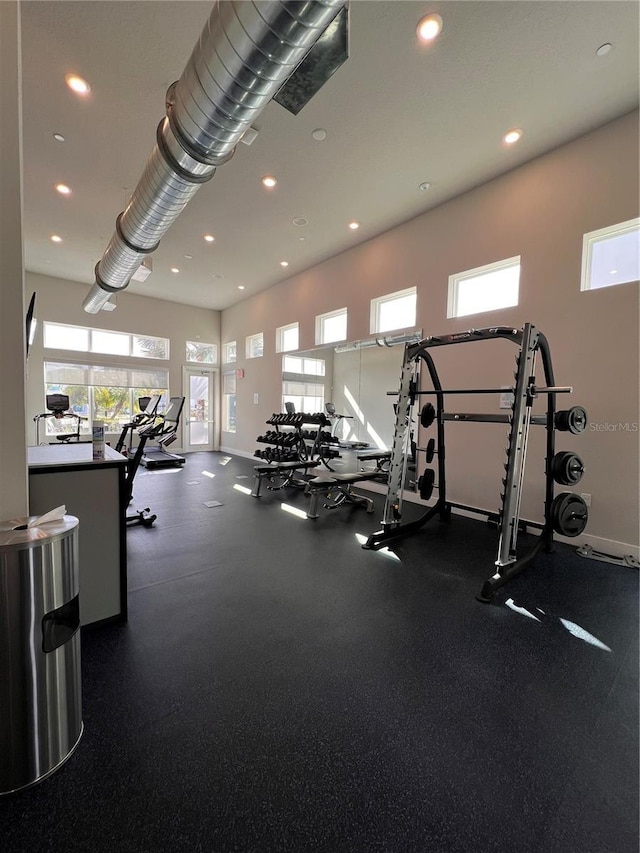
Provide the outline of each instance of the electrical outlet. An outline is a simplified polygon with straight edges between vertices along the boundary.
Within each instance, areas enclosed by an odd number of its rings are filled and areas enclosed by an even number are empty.
[[[591,505],[591,494],[586,493],[582,493],[581,496],[587,506],[590,507]]]

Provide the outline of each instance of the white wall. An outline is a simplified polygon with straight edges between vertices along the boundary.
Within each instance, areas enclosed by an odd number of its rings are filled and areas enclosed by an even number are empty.
[[[2,118],[0,124],[0,385],[3,403],[0,407],[0,521],[26,515],[28,511],[28,494],[25,438],[23,424],[25,408],[25,384],[23,367],[25,358],[25,334],[23,288],[22,211],[22,144],[20,7],[16,2],[1,2],[0,7],[0,106]]]
[[[575,393],[567,403],[585,405],[594,427],[579,437],[558,434],[558,449],[576,449],[584,459],[587,471],[578,489],[593,495],[588,533],[623,543],[638,544],[638,434],[621,430],[597,432],[598,424],[638,423],[638,283],[582,293],[580,289],[582,237],[585,233],[638,216],[638,114],[634,112],[373,239],[222,312],[222,341],[238,340],[238,367],[245,368],[245,378],[237,381],[237,433],[223,433],[221,443],[227,448],[252,453],[265,419],[280,406],[281,386],[280,356],[275,353],[275,327],[299,321],[301,350],[313,347],[315,316],[347,305],[349,316],[348,339],[369,338],[369,303],[372,298],[415,285],[418,292],[417,325],[427,334],[450,333],[472,327],[534,323],[549,339],[557,383],[574,386]],[[496,509],[506,434],[496,425],[465,424],[448,429],[447,460],[449,499]],[[522,256],[519,306],[459,320],[446,319],[448,275],[516,255]],[[448,387],[478,387],[487,383],[501,385],[510,383],[516,348],[505,341],[437,351],[437,364]],[[523,507],[525,517],[541,518],[542,476],[542,440],[535,433],[528,459],[528,474]],[[251,360],[244,359],[244,336],[261,331],[265,334],[265,357]],[[458,411],[477,411],[478,398],[458,399]],[[390,412],[384,388],[379,387],[380,412]],[[252,404],[253,391],[260,391],[260,405]]]
[[[187,394],[182,389],[182,369],[185,364],[185,344],[187,340],[217,344],[220,353],[220,312],[127,293],[118,294],[115,311],[90,315],[82,310],[82,301],[87,291],[86,285],[27,272],[25,286],[27,295],[37,291],[38,334],[28,361],[27,429],[28,443],[35,444],[34,414],[45,411],[45,399],[43,365],[44,360],[63,360],[83,363],[82,353],[57,350],[44,350],[42,343],[42,322],[47,321],[165,337],[170,339],[170,360],[140,359],[140,367],[157,367],[169,370],[170,394],[175,395]],[[123,361],[98,354],[91,356],[91,360],[101,364],[117,364]],[[182,416],[187,413],[187,405]]]

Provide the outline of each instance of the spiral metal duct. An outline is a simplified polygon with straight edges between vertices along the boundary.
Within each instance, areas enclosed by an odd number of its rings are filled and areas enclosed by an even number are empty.
[[[83,303],[84,311],[97,314],[113,294],[124,289],[145,256],[156,249],[160,240],[201,185],[213,176],[217,167],[231,158],[241,137],[287,79],[344,5],[343,0],[217,0],[181,77],[167,91],[167,114],[158,127],[155,146],[128,204],[116,221],[116,229],[95,271],[95,283]]]

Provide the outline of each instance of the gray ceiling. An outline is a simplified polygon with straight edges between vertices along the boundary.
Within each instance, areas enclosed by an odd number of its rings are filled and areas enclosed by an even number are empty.
[[[251,147],[239,145],[235,156],[203,187],[170,230],[153,256],[154,272],[145,284],[132,283],[130,291],[219,310],[368,239],[638,106],[639,6],[637,2],[497,2],[420,2],[357,0],[351,3],[351,57],[297,117],[271,102],[255,124],[260,133]],[[25,260],[27,270],[90,284],[98,261],[154,144],[156,126],[163,116],[165,90],[181,73],[212,7],[209,2],[82,2],[50,0],[22,3],[23,53],[24,205]],[[445,24],[439,40],[427,47],[418,44],[414,30],[421,15],[438,11]],[[92,86],[90,98],[81,101],[67,89],[63,76],[74,70]],[[524,128],[523,140],[510,150],[500,144],[503,133],[513,127]],[[259,180],[267,173],[277,176],[278,188],[266,192]],[[72,195],[64,199],[52,187],[58,180],[72,187]],[[596,57],[596,49],[607,41],[614,47],[606,56]],[[324,127],[328,138],[315,142],[310,132]],[[48,238],[58,232],[65,242],[55,247]],[[291,223],[298,216],[309,220],[302,228]],[[362,224],[355,233],[346,226],[354,219]],[[203,241],[206,232],[216,235],[213,245]],[[54,141],[54,131],[65,135],[65,143]],[[424,181],[432,183],[426,192],[417,187]]]

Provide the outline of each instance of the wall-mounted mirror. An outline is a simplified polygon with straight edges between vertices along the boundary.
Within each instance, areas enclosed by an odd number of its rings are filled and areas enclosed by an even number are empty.
[[[341,458],[331,463],[338,471],[358,470],[357,449],[391,449],[395,424],[394,402],[396,398],[386,393],[398,391],[404,348],[403,342],[396,345],[370,345],[359,343],[333,345],[283,356],[283,411],[285,402],[293,403],[297,411],[326,413],[326,405],[330,404],[334,411],[331,417],[333,436],[338,440]],[[409,470],[407,481],[415,479],[415,473]],[[412,339],[419,340],[422,333],[416,332]],[[408,487],[413,489],[413,484],[408,482]]]

